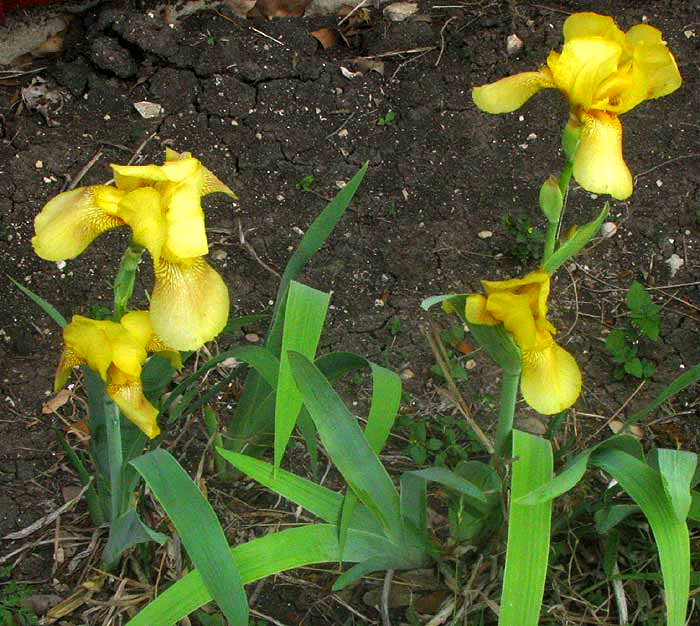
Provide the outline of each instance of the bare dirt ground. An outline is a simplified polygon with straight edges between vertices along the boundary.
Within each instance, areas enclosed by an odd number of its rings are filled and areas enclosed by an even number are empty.
[[[70,404],[57,414],[43,414],[60,348],[60,331],[5,278],[8,274],[50,301],[67,317],[110,302],[110,287],[126,235],[114,231],[101,237],[82,256],[59,268],[34,256],[31,246],[33,216],[83,170],[82,185],[108,181],[110,163],[124,163],[137,153],[142,162],[161,162],[165,146],[190,151],[240,195],[238,207],[215,196],[206,201],[212,263],[229,284],[234,311],[241,315],[270,310],[278,278],[258,261],[279,272],[306,228],[342,184],[367,160],[371,168],[349,211],[302,280],[333,295],[331,313],[322,340],[322,350],[352,350],[404,373],[407,407],[429,425],[439,383],[428,372],[434,361],[419,328],[430,318],[445,328],[453,322],[437,312],[428,317],[418,306],[430,294],[478,290],[479,279],[512,277],[535,267],[535,259],[520,264],[512,255],[514,239],[502,226],[502,215],[528,216],[542,228],[536,208],[538,185],[564,163],[558,145],[567,105],[553,92],[541,93],[514,115],[490,116],[478,111],[470,99],[470,87],[519,71],[536,69],[561,42],[561,25],[569,13],[588,9],[614,15],[623,30],[643,20],[661,29],[685,79],[682,88],[666,98],[645,103],[623,116],[625,157],[635,177],[635,192],[627,202],[613,202],[610,219],[618,228],[559,273],[553,287],[552,317],[568,350],[578,358],[584,372],[584,391],[566,428],[584,438],[619,410],[621,417],[639,408],[684,368],[699,362],[700,260],[700,26],[696,1],[600,2],[590,1],[552,3],[421,3],[418,15],[393,23],[372,7],[343,42],[324,50],[309,32],[338,23],[336,17],[244,21],[223,10],[197,12],[169,28],[152,6],[137,2],[101,4],[75,17],[65,37],[64,53],[0,75],[0,243],[3,296],[0,302],[1,396],[4,408],[0,421],[0,536],[19,529],[64,503],[76,481],[51,431],[70,419]],[[636,379],[612,380],[613,364],[604,347],[605,336],[624,316],[624,292],[635,278],[648,286],[663,309],[661,341],[647,350],[657,372],[640,390]],[[341,624],[354,614],[329,598],[328,577],[319,576],[318,586],[299,594],[299,581],[281,579],[271,600],[268,587],[258,598],[260,610],[287,624]],[[45,543],[17,553],[14,575],[67,596],[76,578],[56,556],[53,527],[26,540]],[[697,388],[683,393],[643,431],[647,442],[698,450]],[[495,367],[481,356],[469,373],[468,396],[478,421],[487,429],[496,417],[482,395],[494,388]],[[568,224],[590,221],[602,202],[575,186],[569,198]],[[33,110],[20,103],[22,90],[38,79],[50,95]],[[163,114],[144,120],[133,105],[144,100],[162,105]],[[509,56],[505,39],[514,32],[523,40],[522,50]],[[352,604],[371,620],[379,619],[376,610],[355,597]],[[667,261],[674,253],[684,262],[673,276]],[[308,192],[296,184],[307,175],[315,179]],[[5,541],[3,555],[28,544]],[[356,57],[370,57],[377,72],[357,63]],[[245,341],[242,335],[222,339],[221,346]],[[251,510],[237,499],[229,506],[236,512]],[[76,616],[60,623],[101,623]]]

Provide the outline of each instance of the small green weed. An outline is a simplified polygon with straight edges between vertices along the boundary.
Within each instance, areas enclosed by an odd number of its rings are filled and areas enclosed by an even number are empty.
[[[395,114],[393,111],[389,110],[385,115],[380,117],[377,122],[377,126],[390,126],[394,123],[395,119]]]
[[[613,375],[617,380],[621,380],[626,374],[641,379],[651,378],[655,370],[655,365],[650,361],[639,356],[639,347],[644,338],[654,342],[658,341],[660,329],[660,307],[654,303],[650,295],[640,283],[635,281],[630,287],[626,301],[629,312],[629,319],[623,326],[613,329],[606,339],[606,348],[617,365]]]
[[[306,193],[310,192],[314,183],[315,179],[313,175],[306,175],[294,184],[296,189]]]
[[[457,463],[468,458],[468,440],[470,432],[464,419],[438,415],[430,416],[429,422],[415,415],[400,415],[396,423],[408,439],[408,444],[405,449],[405,454],[411,457],[417,465],[434,465],[451,467]]]
[[[514,216],[507,214],[501,217],[501,221],[506,231],[514,240],[512,247],[509,252],[510,255],[520,262],[524,264],[532,260],[538,260],[542,257],[542,253],[544,241],[544,233],[539,229],[533,226],[528,216]]]
[[[0,626],[35,626],[39,623],[36,615],[30,610],[22,605],[22,600],[31,594],[30,588],[26,585],[20,584],[11,581],[0,587]],[[11,574],[11,567],[0,568],[0,581],[9,578]]]

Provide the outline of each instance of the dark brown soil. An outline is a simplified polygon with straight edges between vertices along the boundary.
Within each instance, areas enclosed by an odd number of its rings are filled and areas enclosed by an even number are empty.
[[[626,202],[614,202],[610,218],[619,229],[557,274],[551,311],[564,343],[584,369],[584,390],[570,427],[577,433],[591,433],[622,407],[637,387],[638,380],[612,381],[613,365],[603,346],[605,335],[624,312],[624,290],[636,279],[654,288],[655,301],[664,306],[661,340],[649,353],[658,371],[620,413],[620,418],[639,408],[673,377],[700,360],[698,257],[700,200],[700,31],[697,2],[668,0],[645,3],[644,11],[633,0],[612,3],[582,0],[549,4],[513,3],[421,3],[420,18],[394,24],[371,8],[371,21],[345,45],[323,50],[308,33],[337,22],[335,17],[248,21],[207,10],[183,19],[172,29],[139,2],[102,4],[73,20],[62,57],[34,62],[33,72],[0,81],[0,247],[4,289],[0,307],[3,415],[0,419],[0,536],[23,527],[64,503],[61,487],[77,483],[55,441],[51,426],[62,426],[55,415],[42,415],[60,348],[60,335],[53,323],[4,278],[7,273],[57,306],[66,317],[110,301],[111,285],[126,235],[110,232],[61,269],[34,256],[30,243],[35,213],[100,151],[81,184],[97,184],[110,179],[109,163],[125,163],[149,137],[141,153],[145,162],[161,162],[165,146],[190,151],[239,193],[239,207],[216,196],[206,200],[212,264],[225,276],[237,314],[269,311],[278,281],[239,242],[239,227],[264,263],[280,271],[306,228],[337,190],[367,160],[371,167],[349,211],[302,279],[310,285],[333,293],[332,308],[322,341],[323,350],[351,350],[402,371],[417,410],[427,406],[435,383],[427,372],[433,361],[419,328],[430,317],[445,327],[451,322],[437,312],[428,317],[418,306],[430,294],[478,290],[480,278],[512,277],[535,267],[536,260],[521,266],[510,254],[514,243],[501,224],[502,215],[529,216],[542,228],[535,204],[540,183],[564,162],[558,146],[567,106],[555,92],[541,93],[514,115],[490,116],[478,111],[469,98],[471,87],[512,73],[536,68],[561,41],[561,24],[569,12],[592,10],[614,14],[623,30],[644,19],[662,30],[684,77],[684,86],[669,97],[644,103],[623,117],[625,157],[635,177],[635,194]],[[645,430],[646,441],[698,450],[697,390],[690,389],[657,416],[667,427]],[[293,586],[289,608],[284,603],[286,582],[264,611],[289,624],[341,624],[348,615],[337,605],[314,604],[326,588],[308,592],[305,602]],[[38,76],[61,95],[61,104],[50,104],[45,116],[18,105],[19,92]],[[52,545],[25,553],[16,573],[36,581],[51,583]],[[590,220],[602,204],[575,186],[569,198],[568,224]],[[483,357],[470,372],[470,388],[493,390],[495,368]],[[384,63],[383,75],[373,70],[348,80],[340,68],[357,71],[353,57],[374,57]],[[147,100],[161,104],[166,114],[154,120],[143,120],[132,104]],[[475,418],[488,429],[496,416],[473,396]],[[513,32],[525,42],[520,53],[508,56],[505,39]],[[673,277],[666,262],[674,252],[685,262]],[[315,178],[311,193],[294,186],[308,174]],[[390,125],[377,123],[391,110],[396,116]],[[378,620],[375,609],[363,606],[364,613]],[[7,542],[3,554],[22,545]],[[143,286],[151,284],[146,262]]]

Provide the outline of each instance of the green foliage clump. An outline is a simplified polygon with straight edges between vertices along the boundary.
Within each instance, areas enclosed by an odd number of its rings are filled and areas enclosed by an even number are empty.
[[[501,217],[501,221],[508,235],[514,239],[508,254],[524,265],[530,261],[536,261],[542,258],[542,252],[545,235],[540,229],[534,227],[529,217],[525,216],[514,216],[510,214],[506,214]]]
[[[629,312],[629,319],[624,325],[612,330],[606,341],[606,348],[617,365],[614,372],[614,377],[619,380],[628,375],[641,379],[646,379],[652,376],[655,370],[655,365],[649,360],[639,356],[639,349],[645,339],[657,343],[659,336],[661,319],[659,306],[655,304],[647,291],[640,283],[635,281],[630,287],[626,301]]]

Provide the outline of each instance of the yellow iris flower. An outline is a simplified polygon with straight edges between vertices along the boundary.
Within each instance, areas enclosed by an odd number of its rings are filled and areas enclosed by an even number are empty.
[[[575,359],[555,342],[552,335],[557,331],[547,319],[547,303],[550,287],[550,275],[542,270],[536,270],[519,279],[499,281],[481,281],[487,296],[472,293],[466,299],[465,318],[469,324],[496,325],[501,323],[519,348],[522,356],[521,390],[524,400],[539,413],[547,415],[558,413],[574,404],[581,392],[581,374]]]
[[[164,165],[126,166],[112,165],[116,185],[98,185],[79,188],[59,194],[46,204],[35,220],[35,235],[32,242],[37,255],[47,260],[58,261],[78,256],[100,233],[127,224],[132,230],[133,241],[149,250],[154,263],[155,285],[152,293],[150,310],[155,331],[167,344],[180,350],[196,349],[216,336],[223,328],[228,318],[229,302],[228,291],[220,275],[202,258],[209,252],[200,197],[215,192],[222,192],[235,199],[235,194],[189,153],[178,153],[167,148]]]
[[[138,426],[150,439],[156,437],[160,431],[156,419],[159,411],[144,397],[141,377],[142,366],[150,352],[158,352],[170,360],[177,367],[181,367],[179,352],[171,351],[154,333],[149,313],[145,311],[136,311],[125,314],[120,322],[94,320],[76,314],[63,331],[64,349],[56,372],[54,387],[56,391],[65,385],[73,367],[85,364],[100,375],[107,387],[107,393],[128,419]]]
[[[556,88],[565,96],[570,108],[569,128],[580,128],[580,143],[574,158],[573,175],[581,186],[591,192],[610,195],[618,199],[629,198],[633,189],[633,180],[622,154],[622,127],[618,116],[630,110],[645,100],[668,95],[680,87],[682,80],[674,58],[664,42],[660,31],[646,24],[635,25],[625,34],[618,28],[612,18],[587,12],[572,15],[563,23],[564,45],[561,52],[550,51],[546,66],[535,72],[520,73],[474,89],[472,94],[475,104],[484,111],[495,114],[515,111],[542,88]]]

